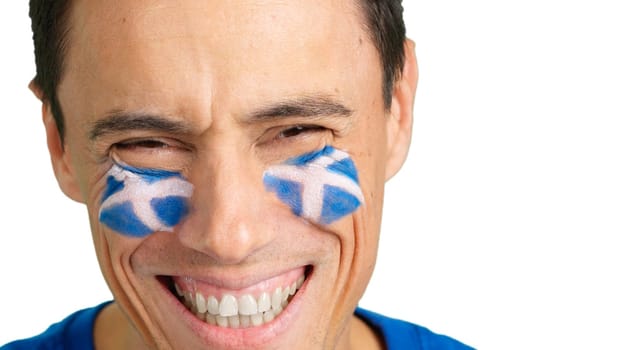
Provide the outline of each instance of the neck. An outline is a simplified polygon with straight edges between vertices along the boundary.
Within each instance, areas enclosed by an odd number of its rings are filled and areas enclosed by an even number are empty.
[[[353,315],[350,333],[350,349],[371,350],[381,350],[385,349],[383,342],[379,334],[378,334],[367,324],[357,317]]]
[[[99,314],[96,319],[94,329],[94,338],[95,348],[99,350],[128,349],[146,349],[146,347],[117,304],[113,302],[105,307]]]

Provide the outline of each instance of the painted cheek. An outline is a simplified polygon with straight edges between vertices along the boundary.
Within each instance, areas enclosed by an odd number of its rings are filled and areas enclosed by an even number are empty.
[[[269,192],[274,192],[280,200],[290,208],[294,214],[318,224],[327,225],[352,213],[363,203],[363,195],[359,183],[357,171],[351,157],[345,152],[328,146],[321,150],[305,154],[291,159],[282,164],[270,167],[264,173],[263,181],[266,188]]]
[[[106,175],[106,185],[102,196],[99,214],[99,221],[117,233],[133,237],[143,237],[155,232],[165,231],[172,232],[174,227],[189,213],[189,200],[193,191],[193,186],[184,178],[179,173],[167,171],[135,168],[115,163]]]

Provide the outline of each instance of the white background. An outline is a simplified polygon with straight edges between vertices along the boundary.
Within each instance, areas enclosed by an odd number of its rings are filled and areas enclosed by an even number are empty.
[[[622,349],[622,247],[618,238],[622,233],[622,47],[622,22],[614,1],[556,1],[552,0],[494,1],[405,1],[408,35],[416,40],[420,67],[420,83],[416,102],[414,134],[410,157],[402,172],[388,184],[381,246],[376,273],[360,305],[427,326],[482,349]],[[35,334],[79,308],[91,306],[110,298],[96,263],[84,207],[63,197],[54,180],[45,147],[39,104],[25,87],[35,71],[26,1],[3,1],[0,9],[1,61],[0,97],[1,101],[0,141],[2,197],[0,247],[2,294],[0,301],[0,343]]]

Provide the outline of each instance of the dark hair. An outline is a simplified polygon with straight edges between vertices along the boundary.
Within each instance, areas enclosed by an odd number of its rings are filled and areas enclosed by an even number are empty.
[[[405,33],[405,26],[403,18],[403,9],[401,0],[358,0],[358,4],[362,9],[365,16],[365,24],[373,42],[379,53],[383,70],[383,81],[382,88],[384,105],[386,109],[390,108],[391,104],[393,85],[399,78],[404,65],[405,55],[404,49]]]
[[[31,19],[35,52],[36,74],[33,82],[42,90],[43,98],[49,104],[62,140],[64,136],[64,120],[56,90],[62,76],[64,66],[63,61],[66,53],[69,12],[71,0],[30,0],[29,14]]]
[[[35,84],[42,90],[44,100],[49,104],[62,140],[64,136],[64,120],[56,90],[62,76],[67,45],[69,11],[71,7],[71,0],[30,0],[30,9],[29,14],[31,19],[35,51],[36,73],[34,80]],[[404,64],[404,53],[405,27],[403,19],[403,9],[401,0],[357,0],[364,16],[364,24],[379,53],[383,70],[383,78],[382,91],[385,108],[389,109],[391,102],[393,85],[399,76]]]

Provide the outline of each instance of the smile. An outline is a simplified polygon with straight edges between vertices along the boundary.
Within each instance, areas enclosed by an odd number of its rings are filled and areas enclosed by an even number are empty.
[[[187,276],[181,277],[173,277],[173,286],[172,290],[180,302],[193,314],[199,319],[208,324],[228,328],[247,328],[258,327],[271,322],[281,314],[295,296],[297,291],[302,287],[306,279],[305,268],[301,267],[290,271],[283,274],[241,289],[228,289],[216,286]]]

